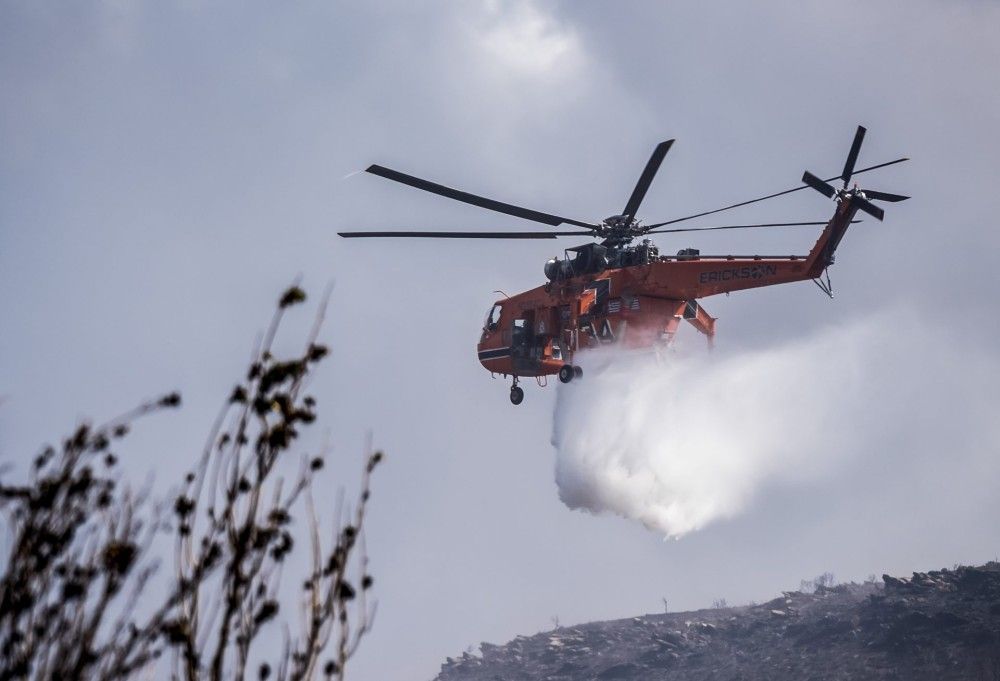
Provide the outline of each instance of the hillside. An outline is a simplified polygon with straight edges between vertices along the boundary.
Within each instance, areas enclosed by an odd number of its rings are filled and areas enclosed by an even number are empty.
[[[913,574],[910,578],[883,577],[882,582],[819,587],[813,592],[785,592],[782,597],[760,605],[653,615],[560,628],[528,637],[520,636],[502,646],[482,643],[480,655],[465,654],[444,664],[436,681],[676,680],[801,681],[807,679],[1000,680],[1000,562],[985,565]]]

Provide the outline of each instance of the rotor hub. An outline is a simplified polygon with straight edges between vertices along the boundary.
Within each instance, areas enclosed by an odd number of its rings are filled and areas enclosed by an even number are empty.
[[[644,232],[638,220],[628,215],[614,215],[603,220],[598,231],[598,235],[616,244],[627,243]]]

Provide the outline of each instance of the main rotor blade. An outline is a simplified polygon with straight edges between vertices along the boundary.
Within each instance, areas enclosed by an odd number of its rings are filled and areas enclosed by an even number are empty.
[[[809,222],[761,223],[757,224],[729,225],[712,227],[690,228],[678,228],[650,231],[645,234],[654,234],[721,230],[742,229],[770,227],[799,226],[814,226],[827,225],[829,222],[821,221],[813,221]],[[853,220],[851,224],[861,222],[861,220]]]
[[[866,167],[860,170],[856,170],[853,174],[855,176],[862,173],[896,164],[910,160],[908,157],[898,159]],[[832,181],[837,178],[831,178],[828,182]]]
[[[854,167],[867,129],[862,126],[858,126],[849,154],[845,163],[844,169],[841,175],[844,183],[844,188],[846,188],[853,173]]]
[[[489,239],[553,239],[559,236],[594,236],[588,231],[560,232],[461,232],[439,231],[379,231],[377,232],[342,232],[337,235],[346,238],[449,238],[464,239],[468,238]]]
[[[871,215],[881,222],[884,216],[884,212],[882,208],[879,207],[858,195],[853,195],[851,201],[857,208]]]
[[[377,165],[372,165],[365,171],[373,174],[423,190],[473,205],[506,214],[554,226],[565,223],[591,229],[598,226],[563,217],[533,210],[510,204],[500,202],[448,187]]]
[[[803,175],[802,180],[804,183],[822,193],[829,198],[833,198],[836,194],[836,190],[834,187],[807,171]]]
[[[634,217],[641,203],[665,156],[675,140],[671,139],[658,144],[647,163],[622,213],[630,220]]]
[[[799,191],[808,187],[808,185],[800,185],[800,186],[761,197],[725,206],[720,208],[686,216],[658,223],[647,225],[647,229],[651,229],[697,218],[733,209]],[[871,166],[858,170],[853,173],[854,176],[873,170],[904,162],[910,160],[907,156],[891,161]],[[835,176],[823,181],[827,183],[832,182],[840,178],[840,176]]]
[[[862,191],[866,197],[870,200],[872,199],[889,202],[900,202],[909,199],[910,197],[901,195],[871,190],[863,189]]]

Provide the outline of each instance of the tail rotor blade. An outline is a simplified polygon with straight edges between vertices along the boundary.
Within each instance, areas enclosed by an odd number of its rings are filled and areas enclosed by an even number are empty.
[[[847,188],[850,179],[853,174],[854,169],[865,134],[867,129],[859,125],[841,176],[844,183],[844,188]]]
[[[806,184],[827,196],[829,198],[833,198],[837,192],[835,188],[821,179],[807,171],[806,171],[801,180]]]
[[[884,216],[884,210],[867,200],[855,194],[851,199],[852,205],[877,219],[877,220],[882,221]]]
[[[658,144],[646,165],[631,195],[623,212],[629,219],[634,218],[642,201],[664,158],[675,140],[671,139]]]
[[[910,197],[901,195],[864,189],[866,190],[862,190],[866,197],[870,200],[877,200],[889,202],[900,202],[909,199]]]

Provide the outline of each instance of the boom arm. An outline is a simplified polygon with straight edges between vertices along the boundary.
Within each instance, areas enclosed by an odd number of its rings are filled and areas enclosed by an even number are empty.
[[[804,256],[686,256],[669,257],[651,264],[647,273],[624,271],[632,280],[627,287],[634,287],[646,295],[683,300],[692,300],[728,292],[818,278],[833,261],[836,249],[851,223],[857,208],[851,201],[841,201],[810,253]]]

